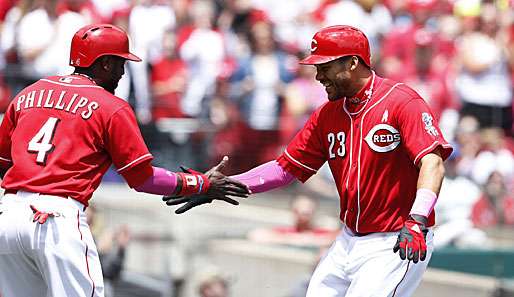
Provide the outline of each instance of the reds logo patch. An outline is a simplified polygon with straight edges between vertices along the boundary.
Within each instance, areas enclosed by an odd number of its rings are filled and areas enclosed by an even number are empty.
[[[422,120],[425,125],[425,129],[427,132],[429,134],[435,137],[439,136],[438,135],[438,132],[436,128],[433,125],[433,120],[432,116],[428,113],[424,112],[423,114],[422,112]]]
[[[365,138],[365,140],[371,149],[377,152],[388,152],[393,150],[399,145],[401,141],[401,137],[399,131],[393,127],[387,124],[377,124],[370,130]]]

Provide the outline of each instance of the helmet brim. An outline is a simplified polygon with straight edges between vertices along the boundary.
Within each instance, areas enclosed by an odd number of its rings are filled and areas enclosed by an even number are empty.
[[[131,53],[122,53],[120,54],[115,54],[115,55],[123,58],[127,60],[138,62],[141,62],[142,60],[142,59],[135,55]]]
[[[334,56],[316,55],[310,55],[300,61],[299,63],[303,65],[312,65],[323,64],[329,62],[330,62],[339,58],[343,56]]]

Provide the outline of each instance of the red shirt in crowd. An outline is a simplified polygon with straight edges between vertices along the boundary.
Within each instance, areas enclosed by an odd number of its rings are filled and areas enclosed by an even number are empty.
[[[151,76],[152,85],[159,84],[169,87],[167,91],[160,94],[154,94],[154,100],[152,105],[153,111],[153,118],[157,119],[165,117],[179,118],[184,117],[180,105],[184,87],[187,82],[188,76],[187,66],[185,62],[179,59],[162,58],[153,65]]]
[[[508,197],[504,198],[501,202],[501,209],[498,211],[488,198],[483,196],[472,206],[471,219],[475,226],[480,228],[496,226],[501,221],[506,225],[514,225],[514,197]]]

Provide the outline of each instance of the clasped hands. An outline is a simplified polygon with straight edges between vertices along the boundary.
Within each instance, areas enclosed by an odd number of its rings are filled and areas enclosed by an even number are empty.
[[[189,175],[194,176],[193,183],[197,180],[205,184],[201,194],[183,195],[178,194],[170,196],[165,196],[161,199],[169,206],[178,205],[183,205],[174,211],[177,215],[183,213],[194,207],[204,204],[210,203],[214,200],[221,200],[234,205],[239,205],[238,201],[230,197],[247,198],[251,193],[248,187],[244,184],[238,181],[224,175],[221,171],[226,165],[229,157],[225,156],[220,163],[203,174],[195,171],[191,169],[181,168],[184,173],[180,176],[189,180]],[[189,185],[186,181],[183,186]]]

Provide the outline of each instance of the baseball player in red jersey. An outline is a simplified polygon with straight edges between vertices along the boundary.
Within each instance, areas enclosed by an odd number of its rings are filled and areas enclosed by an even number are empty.
[[[443,160],[447,158],[452,149],[442,136],[431,112],[424,100],[408,86],[378,76],[371,68],[369,45],[367,38],[360,30],[350,26],[333,26],[321,30],[314,35],[311,46],[311,55],[301,61],[302,64],[315,65],[317,72],[316,79],[325,86],[329,101],[314,112],[303,128],[289,144],[281,156],[275,160],[233,177],[249,186],[252,193],[258,193],[286,185],[296,178],[303,183],[328,161],[340,198],[340,218],[344,224],[342,230],[324,258],[320,261],[310,281],[307,297],[376,296],[410,296],[419,284],[433,250],[431,227],[434,223],[434,207],[444,174]],[[199,197],[191,196],[180,203],[198,205]],[[172,198],[166,198],[168,205],[181,204]]]
[[[161,195],[178,195],[205,194],[208,199],[218,199],[237,204],[231,197],[246,197],[249,191],[245,185],[222,175],[219,171],[225,164],[226,159],[205,174],[188,169],[184,172],[176,173],[150,165],[153,158],[143,140],[133,112],[127,103],[113,94],[124,71],[124,65],[127,60],[142,61],[129,51],[129,41],[125,32],[113,25],[97,24],[84,27],[75,34],[71,42],[70,64],[76,68],[72,75],[43,78],[21,91],[10,104],[0,127],[0,172],[3,177],[2,186],[5,190],[0,210],[0,294],[4,297],[34,297],[38,296],[69,297],[104,297],[102,274],[96,248],[86,221],[85,208],[107,169],[113,164],[131,187],[138,191]]]

